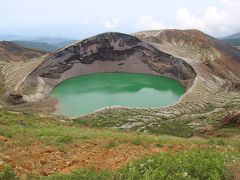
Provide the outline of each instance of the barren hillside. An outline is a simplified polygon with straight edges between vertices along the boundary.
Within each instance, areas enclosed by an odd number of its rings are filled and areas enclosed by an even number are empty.
[[[46,52],[38,51],[26,48],[23,47],[19,45],[12,42],[5,41],[1,41],[3,42],[0,42],[0,61],[13,62],[26,61],[31,59],[36,58],[45,54],[46,54]]]

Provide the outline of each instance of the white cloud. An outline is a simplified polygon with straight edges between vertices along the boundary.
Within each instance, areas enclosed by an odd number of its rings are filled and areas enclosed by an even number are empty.
[[[203,27],[203,25],[201,19],[199,19],[193,16],[191,16],[187,8],[182,8],[177,11],[176,18],[178,25],[183,28],[191,28],[195,27],[198,28]]]
[[[136,28],[143,30],[155,30],[162,29],[166,28],[166,26],[160,22],[154,19],[152,15],[150,14],[146,14],[148,15],[141,15],[137,16],[136,23]]]
[[[176,18],[177,26],[180,28],[188,29],[189,28],[193,28],[201,30],[214,35],[220,35],[228,33],[232,33],[236,32],[240,30],[240,1],[238,0],[219,0],[222,4],[224,8],[222,9],[217,9],[216,7],[210,6],[193,13],[190,13],[188,9],[186,8],[179,9],[176,14]]]
[[[219,1],[228,6],[236,7],[239,7],[240,5],[240,1],[238,0],[221,0]]]
[[[103,23],[106,28],[111,29],[117,28],[119,25],[119,20],[115,18],[115,19],[108,21],[107,21]]]

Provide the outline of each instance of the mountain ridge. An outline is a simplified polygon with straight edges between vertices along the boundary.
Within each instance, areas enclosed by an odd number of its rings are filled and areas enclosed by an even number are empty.
[[[18,41],[11,41],[17,44],[26,48],[34,49],[38,50],[43,51],[53,52],[59,49],[59,47],[55,45],[50,44],[43,42],[45,43],[41,42],[25,41],[16,40]]]
[[[25,48],[17,44],[10,41],[0,41],[0,60],[3,61],[11,62],[12,61],[25,61],[42,56],[43,55],[47,53],[43,51],[38,51],[33,49],[27,48]]]

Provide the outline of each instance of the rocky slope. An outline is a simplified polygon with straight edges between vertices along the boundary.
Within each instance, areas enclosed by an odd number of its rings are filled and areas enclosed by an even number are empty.
[[[4,93],[4,96],[8,96],[13,93],[13,94],[17,94],[19,87],[24,81],[27,76],[45,59],[48,55],[46,52],[34,50],[33,49],[25,48],[19,45],[12,42],[5,41],[1,41],[3,42],[0,42],[0,78],[1,96],[0,101],[2,100],[2,93]],[[4,103],[0,102],[0,104]]]

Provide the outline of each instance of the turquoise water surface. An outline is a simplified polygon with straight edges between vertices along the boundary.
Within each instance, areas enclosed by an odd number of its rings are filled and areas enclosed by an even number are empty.
[[[55,114],[64,115],[71,117],[74,117],[88,113],[107,106],[120,106],[142,108],[155,108],[175,104],[184,93],[185,89],[179,82],[165,77],[141,74],[115,73],[101,73],[97,74],[94,74],[76,77],[64,81],[56,86],[50,95],[58,100]]]

